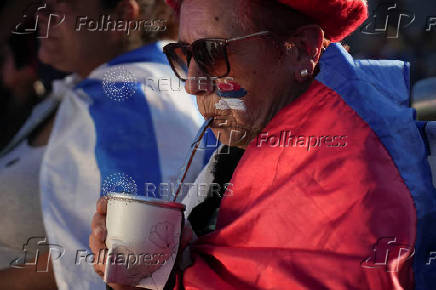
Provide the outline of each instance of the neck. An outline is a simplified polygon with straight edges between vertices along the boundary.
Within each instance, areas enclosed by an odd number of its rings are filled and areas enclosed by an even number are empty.
[[[286,106],[293,102],[295,100],[300,96],[304,94],[311,86],[315,79],[311,79],[301,84],[292,96],[292,97],[288,99],[286,104],[284,105]]]
[[[247,148],[249,143],[261,133],[261,132],[268,124],[282,109],[290,104],[309,89],[315,79],[311,79],[295,87],[292,91],[285,93],[282,98],[280,98],[275,106],[270,109],[266,123],[263,126],[263,128],[257,131],[249,132],[251,133],[247,137],[249,142],[242,144],[234,146],[244,150],[248,149]],[[290,86],[293,87],[295,86]]]

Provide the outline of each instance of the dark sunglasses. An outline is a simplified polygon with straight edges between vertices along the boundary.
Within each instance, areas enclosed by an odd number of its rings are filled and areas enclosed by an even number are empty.
[[[190,44],[180,42],[176,43],[170,43],[163,48],[163,51],[166,55],[171,66],[177,77],[184,81],[188,80],[188,71],[191,60],[194,59],[200,68],[207,76],[220,78],[225,77],[230,73],[230,65],[227,53],[227,45],[232,42],[270,34],[269,30],[259,32],[244,36],[229,39],[215,38],[207,38],[199,39]]]

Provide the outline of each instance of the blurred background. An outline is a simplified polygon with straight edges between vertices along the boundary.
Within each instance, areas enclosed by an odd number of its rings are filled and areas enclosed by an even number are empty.
[[[344,41],[350,46],[350,53],[356,58],[385,59],[396,59],[408,61],[411,65],[411,89],[413,105],[418,110],[418,118],[422,120],[436,120],[436,0],[404,0],[390,1],[368,0],[370,17],[360,28]],[[50,89],[51,82],[55,79],[63,77],[65,73],[58,72],[49,67],[41,65],[37,58],[38,38],[36,33],[19,34],[30,27],[36,22],[31,17],[33,11],[45,3],[41,1],[17,0],[9,0],[0,2],[0,119],[0,151],[19,129],[35,105],[45,98]]]
[[[39,40],[37,31],[32,31],[32,27],[35,27],[35,18],[31,15],[34,15],[37,8],[45,3],[41,1],[16,0],[14,1],[1,1],[0,8],[1,19],[0,46],[0,151],[6,146],[20,129],[31,113],[34,106],[43,100],[51,90],[51,85],[53,80],[65,77],[67,73],[57,71],[50,67],[42,64],[38,59],[38,52]]]
[[[397,59],[410,62],[411,68],[411,84],[412,104],[417,110],[419,120],[436,120],[436,0],[402,0],[390,1],[368,0],[369,12],[369,19],[345,41],[350,47],[350,52],[355,58],[378,59]]]

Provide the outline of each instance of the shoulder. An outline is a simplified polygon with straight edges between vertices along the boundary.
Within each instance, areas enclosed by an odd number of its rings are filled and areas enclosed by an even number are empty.
[[[315,83],[307,92],[280,112],[250,145],[237,168],[232,180],[234,191],[241,190],[259,198],[263,195],[275,196],[280,199],[284,196],[300,196],[296,200],[302,201],[301,207],[307,206],[300,197],[303,195],[321,206],[332,208],[329,204],[333,203],[345,208],[366,199],[369,203],[368,209],[378,210],[389,204],[398,204],[397,208],[407,209],[408,213],[414,211],[410,193],[392,159],[389,153],[378,137],[365,121],[333,91],[319,83]]]

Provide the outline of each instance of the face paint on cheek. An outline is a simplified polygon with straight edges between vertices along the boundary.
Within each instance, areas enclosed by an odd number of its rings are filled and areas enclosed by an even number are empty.
[[[246,111],[246,107],[244,102],[242,100],[238,99],[231,98],[227,98],[225,99],[221,99],[219,102],[215,104],[215,108],[218,110],[229,110]]]
[[[228,82],[218,83],[217,86],[217,95],[223,98],[226,98],[239,99],[243,97],[247,94],[247,91],[238,84],[238,83],[230,81],[226,81]]]

